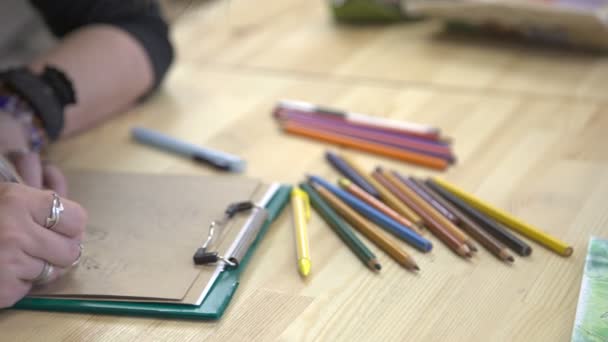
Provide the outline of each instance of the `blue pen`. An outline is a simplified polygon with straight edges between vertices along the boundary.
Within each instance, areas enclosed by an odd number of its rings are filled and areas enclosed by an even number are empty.
[[[377,224],[381,226],[421,251],[426,252],[430,251],[432,248],[432,243],[407,227],[395,221],[374,208],[368,205],[354,196],[318,176],[310,175],[309,180],[322,186],[329,190],[363,215]]]
[[[189,143],[180,141],[174,138],[146,128],[136,127],[131,130],[132,137],[139,142],[157,147],[164,150],[187,156],[198,162],[206,163],[221,170],[236,172],[243,172],[246,166],[246,162],[242,159],[236,156],[219,151],[206,148]]]
[[[354,183],[374,197],[379,198],[379,194],[377,190],[352,168],[342,158],[337,155],[333,153],[328,151],[326,155],[327,160],[340,172]]]

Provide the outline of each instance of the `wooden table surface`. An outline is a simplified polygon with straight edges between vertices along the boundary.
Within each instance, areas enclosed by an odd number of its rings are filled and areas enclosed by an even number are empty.
[[[334,24],[322,0],[231,0],[190,8],[179,17],[173,30],[180,58],[160,94],[147,103],[82,136],[58,144],[51,155],[62,167],[135,172],[213,174],[212,170],[131,142],[128,135],[129,127],[142,124],[184,139],[238,154],[249,160],[246,176],[288,183],[299,182],[307,171],[330,177],[338,176],[323,159],[327,145],[282,134],[270,114],[278,98],[294,98],[399,119],[406,119],[438,125],[454,139],[459,163],[442,175],[464,188],[571,243],[576,250],[571,258],[562,258],[538,246],[530,257],[518,259],[508,267],[483,250],[470,262],[460,259],[434,238],[435,248],[428,256],[412,251],[422,270],[417,276],[402,269],[382,252],[373,248],[385,267],[378,275],[367,271],[319,217],[314,215],[310,228],[313,262],[312,276],[302,281],[297,272],[290,210],[286,210],[269,231],[245,273],[240,288],[224,317],[216,323],[89,315],[12,311],[0,312],[0,340],[135,341],[195,341],[210,340],[233,341],[275,340],[364,341],[568,341],[571,334],[588,240],[591,235],[608,237],[606,202],[608,195],[608,61],[600,56],[445,34],[440,23],[429,21],[393,25],[355,26]],[[366,154],[352,154],[368,168],[380,164],[418,175],[436,175],[428,170]]]

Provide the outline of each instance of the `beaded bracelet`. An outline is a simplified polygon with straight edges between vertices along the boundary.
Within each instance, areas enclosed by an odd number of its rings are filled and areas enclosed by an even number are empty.
[[[17,96],[0,94],[0,110],[10,115],[20,123],[21,123],[25,130],[30,150],[34,152],[40,152],[47,142],[46,135],[40,121],[32,112],[28,105]]]

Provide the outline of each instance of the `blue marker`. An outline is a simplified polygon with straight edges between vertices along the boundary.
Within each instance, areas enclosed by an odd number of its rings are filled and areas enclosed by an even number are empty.
[[[391,218],[347,192],[320,177],[309,175],[309,180],[322,186],[329,190],[353,208],[366,217],[376,223],[423,252],[429,252],[432,248],[432,243],[407,227],[395,221]]]
[[[236,156],[219,151],[201,147],[190,143],[180,141],[174,138],[152,130],[140,127],[136,127],[131,130],[132,137],[139,142],[157,147],[164,150],[187,156],[195,161],[208,164],[220,170],[235,172],[243,172],[246,166],[246,162],[242,159]]]

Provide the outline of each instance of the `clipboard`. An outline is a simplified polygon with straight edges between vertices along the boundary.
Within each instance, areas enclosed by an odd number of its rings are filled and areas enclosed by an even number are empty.
[[[100,300],[26,297],[13,306],[12,309],[64,312],[86,313],[135,316],[200,320],[215,320],[220,319],[238,288],[240,276],[248,264],[260,241],[272,223],[281,213],[289,199],[290,186],[275,184],[269,188],[273,189],[270,197],[264,206],[267,216],[258,233],[240,261],[237,268],[224,268],[217,277],[200,305],[109,300]]]

